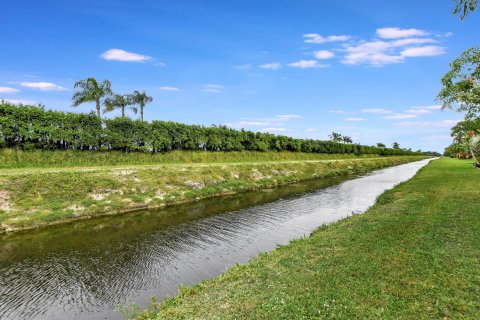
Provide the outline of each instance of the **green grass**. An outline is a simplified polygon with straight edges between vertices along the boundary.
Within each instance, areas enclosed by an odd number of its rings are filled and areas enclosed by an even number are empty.
[[[200,164],[171,164],[119,166],[105,166],[85,168],[66,168],[52,169],[42,168],[6,169],[0,170],[0,231],[12,231],[96,216],[116,214],[141,208],[156,208],[168,205],[194,201],[205,198],[279,186],[301,181],[341,175],[360,174],[371,170],[418,160],[424,157],[412,156],[371,158],[361,159],[285,161],[222,163]]]
[[[321,154],[294,152],[261,152],[247,151],[239,152],[175,151],[161,154],[135,153],[127,153],[115,151],[104,152],[88,151],[76,151],[72,150],[60,151],[24,151],[16,149],[0,149],[0,169],[15,168],[30,168],[75,167],[132,165],[141,164],[145,165],[152,164],[185,163],[214,163],[237,162],[278,161],[307,160],[350,159],[357,158],[371,158],[380,157],[377,155],[331,154]]]
[[[353,216],[317,230],[310,237],[296,240],[269,253],[261,255],[246,265],[236,265],[220,276],[187,289],[182,289],[178,296],[155,305],[138,317],[142,319],[477,319],[480,314],[480,171],[472,167],[471,162],[444,158],[425,167],[412,179],[383,194],[374,206],[364,214]]]

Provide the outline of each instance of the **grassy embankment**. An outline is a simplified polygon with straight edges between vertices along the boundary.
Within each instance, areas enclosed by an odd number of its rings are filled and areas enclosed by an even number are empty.
[[[408,156],[402,157],[374,158],[342,160],[302,160],[247,162],[177,164],[179,163],[120,166],[100,166],[94,167],[1,169],[0,174],[0,232],[26,229],[44,225],[70,221],[94,216],[114,214],[138,209],[155,208],[209,197],[243,192],[293,183],[299,181],[341,175],[363,173],[367,171],[417,160],[422,157]],[[233,155],[247,159],[249,155]],[[267,152],[263,157],[269,157]]]
[[[263,254],[246,265],[237,265],[215,279],[203,282],[189,289],[182,289],[177,297],[169,299],[140,316],[141,319],[398,319],[477,319],[480,312],[480,192],[480,171],[472,168],[471,162],[444,158],[425,167],[412,179],[384,193],[373,207],[362,215],[357,215],[318,229],[310,237],[296,240],[269,253]]]
[[[19,168],[41,168],[64,167],[85,167],[131,165],[141,164],[148,165],[178,163],[214,163],[237,162],[280,161],[303,160],[325,160],[340,159],[377,158],[381,156],[374,154],[365,154],[361,155],[349,154],[324,154],[293,152],[261,152],[249,151],[235,152],[175,151],[163,153],[152,154],[136,152],[128,153],[116,151],[101,152],[91,151],[76,151],[72,150],[60,151],[46,151],[42,150],[24,151],[16,149],[0,149],[0,169]]]

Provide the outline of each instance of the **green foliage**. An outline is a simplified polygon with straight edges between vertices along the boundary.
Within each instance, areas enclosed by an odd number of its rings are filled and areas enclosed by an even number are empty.
[[[175,150],[202,151],[256,151],[260,152],[271,151],[280,152],[280,151],[333,154],[375,154],[384,156],[397,155],[415,155],[419,153],[406,150],[381,148],[350,143],[351,138],[341,139],[344,143],[306,139],[300,139],[284,136],[277,136],[273,134],[231,129],[225,126],[215,126],[207,127],[196,125],[188,125],[174,122],[162,121],[144,122],[140,120],[132,120],[126,117],[102,120],[96,117],[94,113],[86,114],[78,114],[53,111],[46,111],[40,108],[27,106],[16,106],[3,103],[0,107],[0,148],[17,148],[25,150],[117,150],[127,152],[131,151],[156,153]],[[131,101],[123,96],[115,96],[105,100],[109,109],[118,107],[123,110]]]
[[[450,65],[451,69],[441,78],[442,88],[436,99],[443,104],[443,108],[455,109],[461,112],[466,112],[468,118],[474,117],[480,110],[480,47],[471,48],[462,53],[459,58],[455,59]]]
[[[454,10],[454,14],[460,14],[460,17],[462,21],[469,13],[475,11],[478,5],[478,0],[455,0],[453,1],[457,2],[456,6]]]
[[[375,145],[379,148],[386,148],[386,145],[383,143],[380,142]]]

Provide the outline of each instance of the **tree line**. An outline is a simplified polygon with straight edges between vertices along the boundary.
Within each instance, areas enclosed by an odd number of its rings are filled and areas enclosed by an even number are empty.
[[[234,151],[285,151],[315,153],[338,154],[347,153],[356,154],[403,155],[417,155],[423,153],[402,149],[380,148],[373,146],[307,139],[300,139],[267,133],[254,132],[245,130],[237,130],[223,126],[210,126],[190,125],[167,121],[151,121],[133,120],[127,117],[119,117],[112,119],[101,119],[95,112],[85,113],[74,113],[49,110],[33,106],[17,106],[4,102],[0,102],[0,148],[19,148],[25,150],[95,150],[99,151],[116,150],[127,152],[135,151],[156,153],[177,150]]]

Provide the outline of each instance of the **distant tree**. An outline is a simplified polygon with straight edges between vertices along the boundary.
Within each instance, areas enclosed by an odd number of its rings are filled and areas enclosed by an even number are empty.
[[[400,146],[398,142],[394,142],[392,145],[392,148],[395,149],[400,149]]]
[[[334,132],[331,132],[333,133],[329,135],[330,140],[334,141],[335,142],[341,142],[342,140],[342,135],[338,133]]]
[[[353,143],[353,141],[351,137],[347,136],[343,136],[342,139],[343,142],[346,143],[351,143],[349,144]]]
[[[78,81],[74,84],[74,88],[79,88],[80,90],[74,93],[72,97],[73,102],[72,106],[75,107],[79,106],[81,104],[89,102],[96,102],[96,107],[97,115],[100,119],[101,115],[101,99],[108,96],[112,94],[111,85],[110,81],[105,80],[99,84],[96,79],[92,77],[83,80]]]
[[[454,14],[460,14],[460,17],[462,21],[468,14],[469,13],[475,11],[478,5],[478,0],[453,0],[456,1],[456,6],[454,10]]]
[[[386,145],[383,143],[380,142],[375,145],[379,148],[386,148]]]
[[[480,47],[469,49],[461,54],[461,56],[453,61],[450,65],[451,69],[441,78],[442,88],[436,99],[443,104],[443,108],[455,109],[458,111],[467,113],[467,117],[471,117],[480,112]]]
[[[114,94],[114,95],[105,99],[104,104],[105,106],[104,113],[113,111],[117,109],[120,109],[122,118],[125,118],[125,109],[128,107],[135,115],[138,111],[137,108],[132,106],[134,103],[131,95],[126,95]]]
[[[144,119],[144,109],[145,105],[152,102],[153,98],[152,97],[147,95],[145,91],[141,92],[141,93],[138,91],[134,91],[132,95],[131,94],[132,102],[135,104],[139,105],[140,109],[140,118],[143,123]]]

